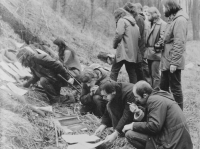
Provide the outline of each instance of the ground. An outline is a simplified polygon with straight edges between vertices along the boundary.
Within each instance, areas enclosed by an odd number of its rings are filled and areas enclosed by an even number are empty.
[[[30,105],[39,106],[47,106],[49,105],[45,96],[31,91],[27,94],[25,99],[14,95],[9,94],[0,90],[0,125],[1,139],[0,146],[6,149],[16,148],[17,149],[24,149],[28,148],[30,149],[43,148],[47,149],[60,148],[66,148],[67,144],[62,140],[60,136],[63,132],[53,120],[54,114],[48,113],[44,117],[34,112],[30,109]],[[186,116],[187,122],[190,128],[194,149],[200,149],[200,73],[200,61],[199,57],[200,53],[200,41],[187,41],[186,68],[182,73],[182,79],[184,99],[184,115]],[[99,63],[109,68],[109,66],[99,61],[96,57],[99,51],[104,51],[114,53],[114,49],[109,51],[106,49],[110,49],[111,41],[107,41],[105,45],[101,40],[95,40],[95,38],[91,36],[88,37],[89,34],[79,32],[80,30],[69,25],[69,22],[63,22],[62,18],[55,16],[56,20],[52,20],[50,16],[54,13],[49,9],[48,15],[46,14],[47,8],[43,11],[47,16],[44,16],[49,19],[47,20],[52,21],[48,26],[44,21],[43,23],[46,29],[48,27],[51,33],[47,32],[44,28],[40,27],[41,34],[36,29],[37,35],[50,42],[57,36],[62,33],[61,37],[66,37],[67,41],[65,41],[75,49],[80,59],[82,64],[87,65],[93,63]],[[14,40],[20,42],[25,42],[14,31],[12,27],[7,23],[0,19],[0,50],[6,48],[15,48],[15,47],[10,40]],[[94,130],[99,126],[100,120],[95,116],[88,114],[89,115],[79,117],[87,126],[88,130],[84,132],[79,131],[74,133],[84,133],[93,134]],[[53,107],[53,110],[68,114],[77,114],[78,110],[77,111],[78,104],[73,104],[65,106],[56,103]],[[125,149],[130,149],[133,147],[123,138],[118,138],[109,148],[116,149],[122,148]],[[119,77],[119,81],[127,81],[127,74],[123,71]],[[109,129],[101,136],[104,138],[113,131]],[[34,4],[40,6],[39,0]],[[3,81],[0,81],[0,85],[7,83]],[[34,17],[33,13],[26,13],[31,16]],[[17,9],[17,12],[19,13],[23,10]],[[32,29],[34,24],[30,25],[30,21],[29,24]],[[65,29],[63,34],[62,31],[62,27]],[[58,133],[54,130],[57,129]],[[17,0],[14,2],[21,1]],[[18,5],[16,4],[12,6]],[[59,22],[59,24],[55,23]]]

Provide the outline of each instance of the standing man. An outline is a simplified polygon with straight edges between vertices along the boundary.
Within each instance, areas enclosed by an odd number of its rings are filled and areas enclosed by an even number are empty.
[[[113,44],[113,48],[116,49],[116,53],[115,60],[112,66],[111,71],[110,78],[114,80],[115,81],[117,81],[118,74],[122,66],[125,64],[125,66],[129,76],[130,83],[136,83],[136,82],[141,79],[137,79],[135,76],[135,68],[137,67],[137,63],[140,63],[142,60],[141,51],[140,53],[138,43],[140,38],[140,34],[139,29],[134,19],[131,15],[128,14],[128,12],[121,8],[118,8],[114,13],[116,23],[117,27],[116,29],[116,33]],[[139,78],[142,74],[137,76]]]
[[[166,25],[166,21],[165,23],[161,18],[160,19],[161,15],[159,11],[156,7],[150,7],[148,10],[148,20],[150,21],[151,25],[150,31],[148,35],[147,36],[146,48],[147,47],[145,54],[145,57],[148,61],[148,65],[151,78],[151,84],[154,90],[159,90],[160,84],[160,76],[159,69],[161,56],[161,52],[163,49],[163,37]]]
[[[181,70],[183,70],[185,66],[185,57],[186,45],[188,29],[188,22],[189,18],[187,14],[183,11],[179,4],[174,0],[164,0],[163,5],[163,10],[165,14],[169,21],[166,27],[165,33],[164,36],[164,49],[162,53],[161,62],[161,72],[162,70],[160,87],[162,90],[169,91],[169,87],[176,101],[183,110],[183,97],[181,81]]]
[[[27,87],[27,88],[32,84],[34,84],[40,81],[40,84],[43,88],[49,99],[51,104],[55,103],[56,102],[64,102],[70,100],[74,100],[74,97],[71,95],[65,96],[61,96],[60,93],[61,87],[65,86],[66,85],[61,78],[57,76],[60,75],[68,81],[68,83],[73,84],[73,80],[66,71],[61,63],[57,61],[52,58],[47,54],[38,54],[31,51],[29,49],[23,48],[24,49],[20,49],[17,55],[17,59],[21,62],[23,67],[28,67],[32,70],[33,77],[29,79],[26,83],[23,84],[23,87]]]
[[[109,142],[110,143],[114,141],[122,131],[123,127],[127,124],[130,123],[132,114],[129,109],[129,105],[128,102],[132,103],[132,102],[136,101],[134,99],[134,97],[132,92],[133,84],[129,83],[119,83],[112,81],[108,80],[100,89],[101,89],[101,96],[102,94],[104,100],[108,101],[104,115],[103,115],[101,124],[97,130],[95,131],[95,135],[99,135],[108,127],[113,127],[114,131],[112,134],[107,136],[105,140],[105,142]]]
[[[138,65],[135,71],[138,77],[139,77],[138,80],[145,80],[150,83],[151,81],[149,74],[148,66],[147,61],[148,60],[144,59],[144,54],[146,49],[145,44],[146,39],[147,29],[149,25],[147,23],[146,25],[145,17],[142,13],[138,13],[138,10],[137,5],[129,2],[125,4],[123,8],[131,14],[135,20],[137,25],[138,25],[140,31],[140,35],[141,37],[139,43],[139,49],[142,55],[142,62],[140,63],[138,63]]]
[[[135,148],[140,149],[192,149],[193,147],[190,134],[189,133],[189,129],[186,120],[182,111],[174,100],[173,96],[167,92],[161,90],[154,93],[151,85],[144,81],[139,81],[134,85],[133,90],[136,102],[143,106],[147,108],[146,115],[147,113],[147,120],[144,122],[133,122],[130,124],[124,126],[123,130],[126,134],[125,135],[127,139]]]

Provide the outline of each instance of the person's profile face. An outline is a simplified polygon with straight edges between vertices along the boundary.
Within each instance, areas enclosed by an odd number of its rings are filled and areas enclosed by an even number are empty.
[[[137,94],[135,89],[133,89],[133,93],[135,98],[136,103],[140,104],[141,105],[145,105],[147,100],[147,98],[145,96],[144,98]]]
[[[151,13],[147,13],[148,20],[151,22],[152,20],[153,22],[153,15]]]
[[[102,98],[103,96],[103,100],[110,101],[115,97],[115,94],[114,93],[108,94],[107,94],[105,90],[102,90],[101,93]]]

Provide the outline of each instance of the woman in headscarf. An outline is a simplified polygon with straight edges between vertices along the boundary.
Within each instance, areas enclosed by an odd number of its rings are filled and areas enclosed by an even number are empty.
[[[63,63],[64,67],[70,71],[71,75],[75,77],[75,78],[80,74],[81,70],[81,66],[77,56],[75,52],[65,44],[64,40],[63,40],[59,38],[57,38],[53,43],[58,46],[59,49],[58,50],[59,60]]]

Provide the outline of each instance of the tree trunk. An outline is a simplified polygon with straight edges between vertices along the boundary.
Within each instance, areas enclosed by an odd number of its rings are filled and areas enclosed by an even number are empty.
[[[193,40],[199,40],[199,15],[198,17],[199,13],[199,6],[198,8],[199,4],[199,1],[197,0],[193,0],[193,4],[192,15],[193,13],[192,20],[193,34]]]
[[[94,12],[94,0],[90,0],[91,4],[91,20],[92,20]]]
[[[57,0],[53,0],[53,4],[52,7],[55,12],[57,9]]]

